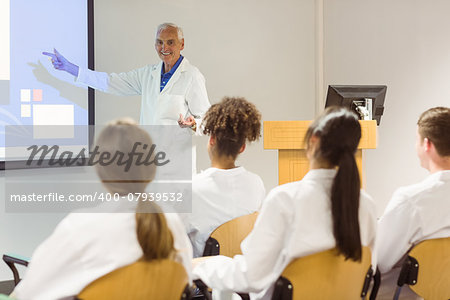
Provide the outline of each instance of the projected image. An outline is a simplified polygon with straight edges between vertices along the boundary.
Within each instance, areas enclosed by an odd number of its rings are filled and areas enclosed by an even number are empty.
[[[0,105],[9,104],[9,91],[10,69],[10,36],[9,1],[11,0],[0,0]]]
[[[80,66],[87,67],[88,59],[88,26],[87,1],[30,0],[0,0],[0,158],[0,162],[14,158],[7,154],[15,152],[5,150],[21,146],[16,144],[16,136],[25,135],[31,130],[26,129],[32,127],[31,138],[42,138],[42,131],[37,137],[34,133],[39,126],[46,125],[63,126],[88,125],[88,91],[86,87],[81,87],[74,84],[73,76],[53,69],[47,57],[42,55],[43,51],[55,48],[63,52],[71,60],[79,62]],[[74,133],[66,130],[68,136],[43,136],[47,138],[56,138],[59,145],[69,145],[73,144]]]

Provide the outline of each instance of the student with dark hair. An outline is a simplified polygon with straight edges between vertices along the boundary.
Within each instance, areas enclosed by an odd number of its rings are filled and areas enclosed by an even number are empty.
[[[396,288],[396,284],[404,256],[412,247],[423,240],[450,237],[450,107],[435,107],[423,112],[418,121],[417,127],[416,151],[422,167],[428,170],[430,174],[420,183],[400,188],[395,191],[383,214],[378,223],[377,251],[378,265],[382,275],[382,282],[377,299],[392,299]],[[419,298],[406,286],[400,294],[400,299],[414,299]]]
[[[187,274],[191,275],[192,248],[181,221],[176,213],[163,214],[155,203],[147,202],[130,201],[130,194],[145,192],[147,185],[154,179],[156,168],[154,164],[147,166],[139,162],[134,155],[129,169],[124,172],[124,165],[119,163],[97,164],[96,171],[103,184],[111,195],[121,195],[113,201],[106,202],[91,210],[85,210],[71,213],[60,222],[53,232],[34,252],[24,277],[15,289],[13,295],[17,299],[60,299],[78,294],[91,282],[117,269],[133,263],[142,258],[149,260],[154,259],[171,258],[181,263],[185,267]],[[117,151],[124,153],[131,153],[135,143],[153,145],[152,140],[148,133],[130,119],[121,119],[108,124],[101,132],[97,140],[98,152],[102,155],[111,155]]]
[[[254,105],[243,98],[230,98],[226,97],[221,102],[211,106],[204,116],[203,124],[203,133],[209,136],[207,147],[209,156],[211,160],[211,167],[192,178],[192,213],[184,215],[185,224],[194,249],[194,257],[202,256],[205,243],[211,233],[220,225],[237,217],[255,212],[259,209],[265,196],[265,188],[260,177],[241,166],[236,166],[236,158],[246,149],[246,142],[253,142],[259,138],[261,126],[261,115]]]
[[[360,190],[360,179],[354,155],[361,136],[361,127],[355,114],[343,108],[329,108],[312,123],[306,134],[307,156],[310,162],[310,170],[302,180],[282,185],[273,189],[265,200],[253,230],[241,245],[242,255],[237,255],[233,259],[221,256],[214,257],[201,261],[194,269],[194,277],[199,277],[210,287],[221,291],[222,295],[229,291],[250,292],[252,299],[270,299],[273,291],[273,285],[286,266],[296,258],[334,248],[347,259],[357,261],[361,259],[362,246],[374,247],[376,224],[375,208],[369,197]]]

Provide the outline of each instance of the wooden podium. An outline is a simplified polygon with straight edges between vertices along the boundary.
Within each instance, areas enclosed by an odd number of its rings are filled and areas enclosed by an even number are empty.
[[[278,149],[278,176],[280,185],[286,183],[302,179],[309,169],[309,163],[306,154],[305,146],[303,141],[309,125],[313,121],[264,121],[264,132],[263,136],[264,142],[264,149]],[[375,149],[377,145],[377,127],[375,119],[368,121],[360,121],[362,132],[361,140],[356,153],[356,160],[360,174],[361,182],[362,186],[365,187],[364,158],[364,153],[365,149]]]

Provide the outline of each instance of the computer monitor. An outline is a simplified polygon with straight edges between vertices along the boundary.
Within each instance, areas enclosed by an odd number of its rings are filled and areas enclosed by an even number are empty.
[[[328,90],[325,107],[332,106],[344,106],[357,113],[362,120],[376,120],[378,126],[384,111],[384,104],[387,86],[369,85],[329,85]]]

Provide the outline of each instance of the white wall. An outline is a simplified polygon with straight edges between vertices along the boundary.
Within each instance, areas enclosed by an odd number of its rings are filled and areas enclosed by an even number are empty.
[[[378,149],[369,151],[366,160],[367,190],[374,198],[378,205],[378,213],[381,214],[393,191],[399,186],[411,184],[419,181],[428,173],[420,167],[415,154],[415,136],[417,119],[424,110],[438,105],[450,106],[450,39],[450,19],[448,15],[450,8],[450,1],[442,0],[427,1],[423,0],[381,0],[377,1],[361,0],[324,0],[324,89],[329,84],[386,84],[388,88],[385,104],[385,112],[379,128],[379,142]]]
[[[208,0],[158,1],[136,0],[127,1],[113,0],[95,0],[95,9],[96,69],[108,72],[126,71],[150,63],[157,63],[159,59],[154,49],[154,32],[157,25],[164,22],[174,22],[183,27],[185,35],[185,50],[181,53],[204,74],[211,103],[216,103],[224,96],[242,96],[255,103],[262,114],[264,120],[285,120],[310,119],[314,117],[315,83],[315,58],[314,29],[315,23],[314,0],[285,0],[274,2],[269,0],[229,1]],[[267,189],[277,186],[277,156],[275,151],[263,151],[262,141],[249,147],[239,160],[242,165],[262,176]],[[97,93],[96,110],[96,123],[105,123],[111,119],[127,115],[138,119],[140,110],[140,97],[118,97]],[[209,167],[209,161],[205,148],[206,138],[196,138],[198,171]]]
[[[287,120],[310,119],[314,117],[315,87],[315,0],[281,0],[276,2],[269,0],[230,0],[226,1],[210,0],[127,0],[95,0],[95,53],[97,70],[108,72],[121,72],[159,61],[154,48],[154,32],[157,25],[163,22],[174,22],[183,27],[185,34],[185,49],[183,53],[205,76],[210,99],[212,103],[218,102],[224,96],[243,96],[255,103],[262,113],[264,120]],[[42,239],[51,232],[62,215],[6,215],[0,208],[0,253],[14,252],[29,256]],[[277,186],[277,152],[262,150],[262,141],[249,146],[238,162],[248,169],[262,176],[267,189]],[[97,92],[96,97],[96,124],[103,124],[114,118],[130,116],[138,120],[140,111],[140,97],[117,97]],[[198,152],[198,169],[205,169],[210,165],[205,149],[206,138],[196,140]],[[0,264],[0,281],[10,279],[11,275],[4,264]],[[45,176],[53,170],[34,171],[35,176]],[[15,176],[23,176],[20,171]],[[0,187],[4,179],[0,177]]]

